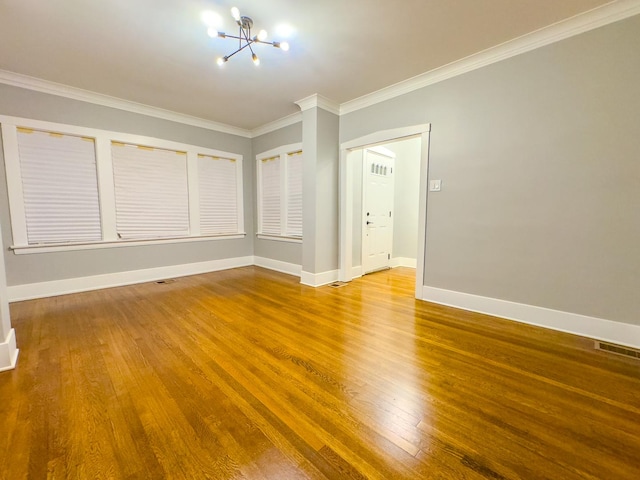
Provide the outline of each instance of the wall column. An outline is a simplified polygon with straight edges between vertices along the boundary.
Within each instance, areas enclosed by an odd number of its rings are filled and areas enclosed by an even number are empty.
[[[303,176],[303,234],[301,283],[312,286],[319,286],[338,280],[339,214],[338,192],[339,188],[339,123],[338,106],[318,95],[314,95],[296,103],[302,108],[303,124],[303,151],[304,155]]]
[[[18,350],[16,346],[15,331],[11,326],[7,287],[5,264],[4,255],[0,254],[0,372],[15,368],[18,355]],[[2,240],[2,233],[0,228],[0,251],[4,251]]]

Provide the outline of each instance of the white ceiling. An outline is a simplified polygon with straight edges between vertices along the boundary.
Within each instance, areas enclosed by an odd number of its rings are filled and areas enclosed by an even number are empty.
[[[340,104],[610,2],[606,0],[406,0],[402,1],[354,0],[0,0],[0,69],[26,75],[246,129],[251,129],[298,111],[295,101],[317,93]],[[289,22],[298,32],[289,40],[292,49],[287,53],[266,45],[256,47],[262,64],[255,68],[248,52],[241,52],[220,69],[214,59],[235,50],[233,40],[208,37],[200,15],[203,10],[216,10],[225,21],[223,32],[238,34],[229,10],[231,6],[237,6],[242,14],[254,18],[254,29],[267,29],[270,40],[277,39],[271,33],[279,22]]]

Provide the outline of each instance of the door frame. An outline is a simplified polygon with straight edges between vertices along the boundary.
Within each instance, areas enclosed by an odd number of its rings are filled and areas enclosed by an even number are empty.
[[[344,282],[352,281],[353,209],[353,176],[348,166],[348,155],[352,151],[413,137],[421,137],[419,202],[418,217],[418,242],[415,291],[415,298],[422,299],[422,292],[424,283],[426,234],[427,191],[429,148],[431,123],[378,131],[340,144],[339,175],[339,279]]]

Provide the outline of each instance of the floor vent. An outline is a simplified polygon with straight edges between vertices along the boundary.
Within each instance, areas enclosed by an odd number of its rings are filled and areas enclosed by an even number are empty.
[[[343,282],[337,281],[338,282],[334,282],[330,284],[329,283],[329,287],[336,288],[342,287],[348,285],[348,283],[347,282]]]
[[[628,357],[636,359],[640,359],[640,351],[629,347],[603,342],[597,341],[595,343],[595,348],[599,350],[606,351],[611,353]]]
[[[177,280],[173,279],[163,279],[165,280],[161,280],[154,282],[157,284],[168,284],[173,283]]]

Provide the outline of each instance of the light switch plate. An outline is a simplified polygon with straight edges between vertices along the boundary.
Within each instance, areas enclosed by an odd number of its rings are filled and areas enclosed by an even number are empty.
[[[429,190],[432,192],[437,192],[441,191],[441,180],[437,179],[439,180],[431,180]]]

